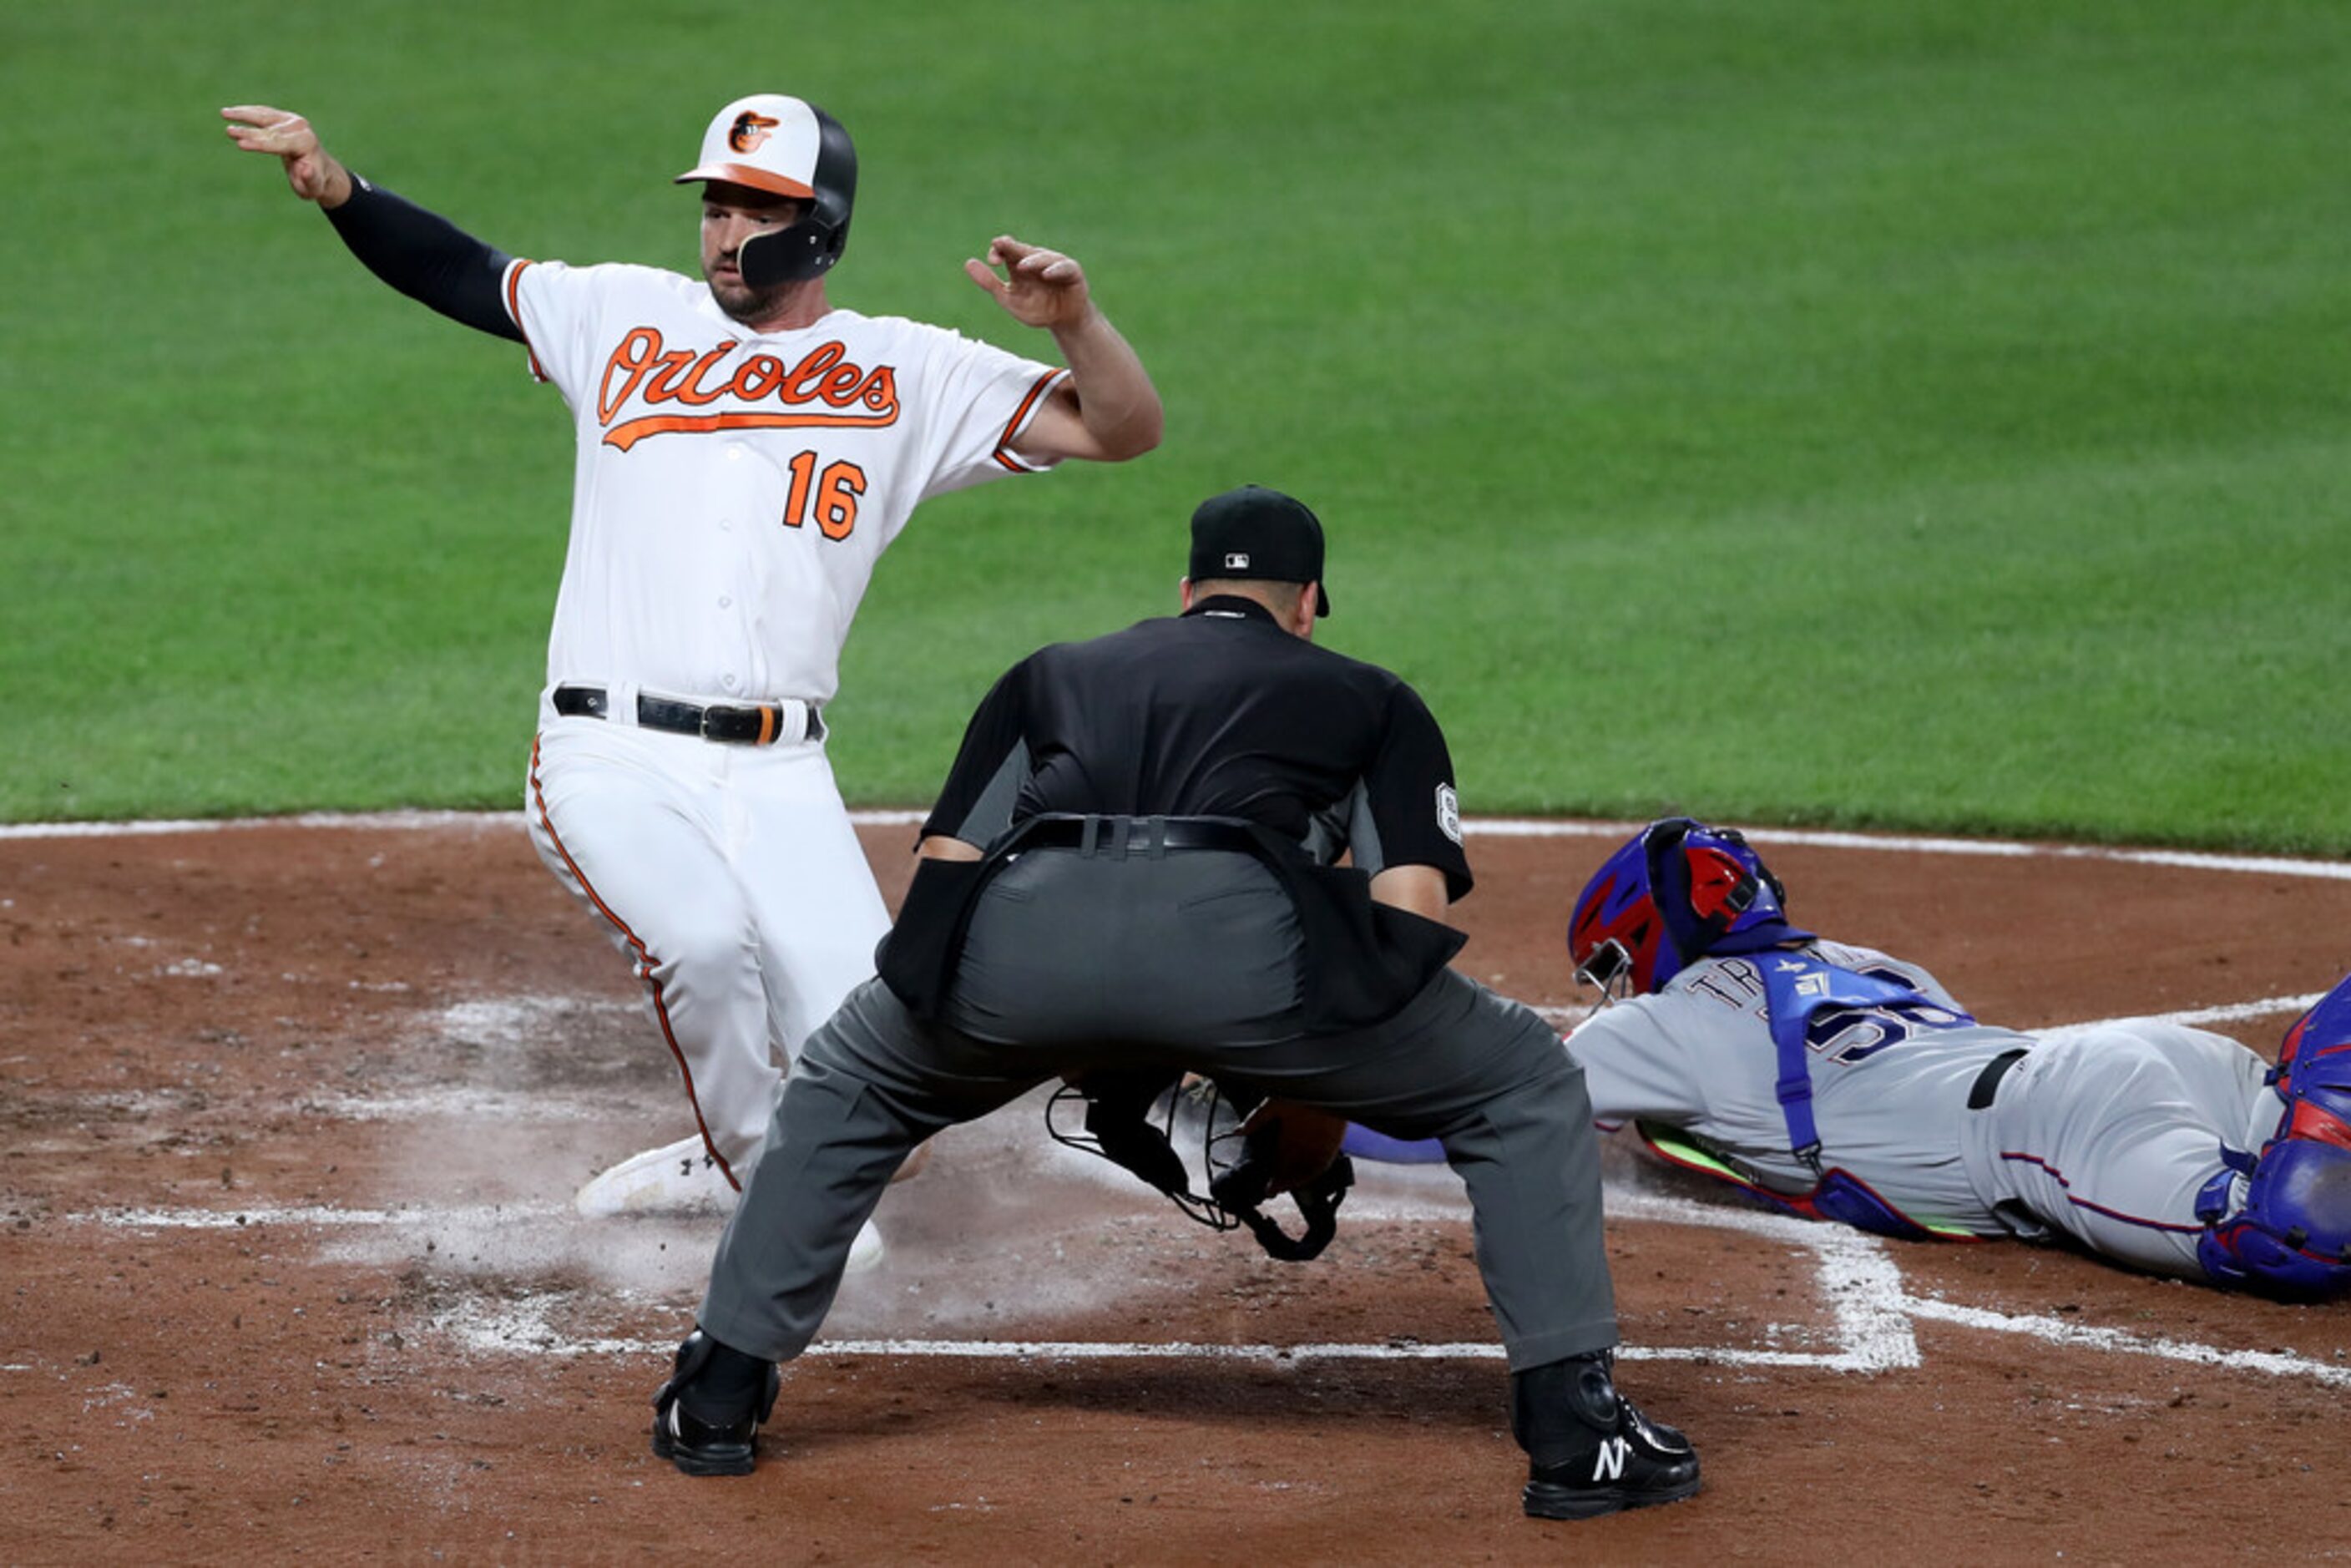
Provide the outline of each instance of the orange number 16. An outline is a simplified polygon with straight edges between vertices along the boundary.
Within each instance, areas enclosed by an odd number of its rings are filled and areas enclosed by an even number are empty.
[[[848,461],[836,461],[824,468],[820,476],[816,473],[817,453],[804,450],[789,460],[791,484],[781,521],[786,527],[799,528],[808,517],[811,483],[815,491],[814,520],[824,537],[837,541],[847,538],[854,528],[859,499],[866,488],[866,476],[859,466]]]

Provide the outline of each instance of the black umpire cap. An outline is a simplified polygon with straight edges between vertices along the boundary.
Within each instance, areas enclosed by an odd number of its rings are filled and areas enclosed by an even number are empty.
[[[1332,612],[1327,592],[1321,588],[1324,557],[1323,534],[1317,515],[1295,498],[1264,486],[1249,485],[1217,495],[1201,503],[1193,515],[1188,576],[1195,583],[1208,579],[1254,580],[1317,584],[1316,615]]]

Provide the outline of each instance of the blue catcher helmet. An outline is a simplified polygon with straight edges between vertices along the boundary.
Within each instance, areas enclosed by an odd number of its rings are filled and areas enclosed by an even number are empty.
[[[2347,977],[2292,1026],[2284,1038],[2278,1064],[2270,1080],[2290,1108],[2280,1135],[2315,1140],[2351,1148],[2351,977]]]
[[[2224,1148],[2225,1167],[2200,1195],[2198,1212],[2207,1228],[2199,1242],[2199,1260],[2215,1282],[2300,1299],[2351,1295],[2351,977],[2347,977],[2290,1029],[2270,1081],[2286,1104],[2276,1133],[2254,1158]],[[2227,1204],[2238,1175],[2247,1176],[2244,1202],[2232,1212]]]
[[[1704,956],[1748,954],[1814,936],[1785,920],[1783,886],[1739,832],[1677,817],[1655,821],[1612,854],[1586,884],[1573,906],[1567,942],[1577,977],[1608,996],[1654,994],[1687,965]]]

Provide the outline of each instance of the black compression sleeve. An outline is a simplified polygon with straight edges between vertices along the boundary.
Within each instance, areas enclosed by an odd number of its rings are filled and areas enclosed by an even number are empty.
[[[528,340],[507,314],[501,296],[505,273],[511,257],[466,234],[444,219],[354,175],[352,197],[327,215],[348,247],[371,272],[398,291],[465,325],[518,343]]]

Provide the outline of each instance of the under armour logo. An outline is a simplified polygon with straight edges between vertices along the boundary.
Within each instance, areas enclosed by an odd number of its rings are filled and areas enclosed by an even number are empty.
[[[1622,1478],[1628,1449],[1628,1440],[1620,1435],[1604,1439],[1597,1451],[1592,1479],[1595,1481],[1616,1479]]]

